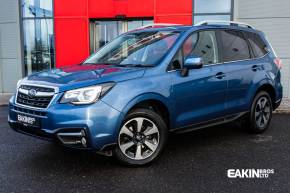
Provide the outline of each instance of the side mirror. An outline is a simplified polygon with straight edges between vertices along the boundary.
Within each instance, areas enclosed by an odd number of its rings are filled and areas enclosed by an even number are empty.
[[[186,76],[188,76],[188,71],[191,69],[198,69],[203,67],[203,60],[202,58],[197,56],[191,55],[192,56],[188,56],[185,60],[182,71],[181,70],[181,75],[185,77]]]
[[[203,64],[203,59],[201,57],[195,56],[189,56],[185,59],[184,66],[185,68],[192,69],[197,69],[202,68]]]

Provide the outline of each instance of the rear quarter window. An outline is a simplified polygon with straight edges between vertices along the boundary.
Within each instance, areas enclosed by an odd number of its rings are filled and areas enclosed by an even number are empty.
[[[246,35],[247,33],[247,38],[253,51],[254,57],[257,58],[264,56],[266,53],[267,55],[267,47],[263,40],[261,38],[258,34],[252,33],[247,32]]]

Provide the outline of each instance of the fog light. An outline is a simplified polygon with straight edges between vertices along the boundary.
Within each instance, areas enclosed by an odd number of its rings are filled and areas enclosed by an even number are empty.
[[[84,136],[85,136],[85,131],[83,130],[81,130],[81,135]]]
[[[82,136],[81,141],[82,145],[85,147],[86,147],[86,143],[87,143],[85,138],[83,137]]]

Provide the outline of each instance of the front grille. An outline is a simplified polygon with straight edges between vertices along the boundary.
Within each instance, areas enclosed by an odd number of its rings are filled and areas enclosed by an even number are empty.
[[[28,109],[15,106],[12,108],[16,111],[29,114],[33,115],[42,116],[46,116],[47,114],[48,113],[44,112],[33,110]]]
[[[35,89],[36,91],[41,92],[54,92],[54,89],[52,88],[41,87],[26,85],[21,85],[20,88],[27,90]]]
[[[19,87],[17,97],[17,103],[20,104],[33,107],[40,108],[47,108],[51,101],[54,95],[54,89],[52,88],[41,87],[35,86],[25,85],[23,85]],[[33,90],[35,91],[33,95],[29,93],[32,89]]]

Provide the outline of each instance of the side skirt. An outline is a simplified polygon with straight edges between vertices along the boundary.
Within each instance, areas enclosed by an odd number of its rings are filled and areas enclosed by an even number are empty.
[[[192,131],[205,128],[214,126],[227,123],[234,121],[238,119],[247,113],[249,112],[247,111],[248,112],[244,112],[236,114],[230,115],[223,117],[207,121],[195,124],[194,124],[187,126],[174,129],[171,130],[171,132],[179,133],[183,133]]]

